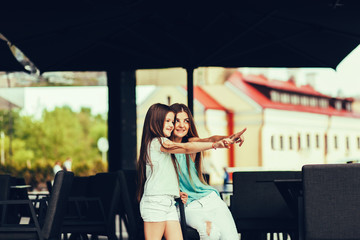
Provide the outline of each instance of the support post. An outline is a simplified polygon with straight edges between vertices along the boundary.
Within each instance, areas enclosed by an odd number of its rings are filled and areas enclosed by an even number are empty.
[[[109,141],[108,162],[108,171],[112,172],[123,169],[136,169],[136,153],[137,149],[136,144],[137,140],[136,133],[136,92],[135,94],[136,80],[135,71],[120,71],[115,69],[107,71],[108,84],[109,100],[108,125],[108,137]]]

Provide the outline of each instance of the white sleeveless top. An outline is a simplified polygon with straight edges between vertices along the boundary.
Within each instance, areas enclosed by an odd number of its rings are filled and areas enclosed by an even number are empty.
[[[179,197],[179,185],[177,177],[171,157],[171,153],[161,152],[161,145],[158,138],[154,138],[150,144],[149,151],[149,155],[153,167],[152,171],[150,164],[146,164],[146,180],[144,188],[144,195],[148,196],[153,195],[168,195],[172,196]],[[162,136],[161,141],[164,142],[168,140],[168,139]]]

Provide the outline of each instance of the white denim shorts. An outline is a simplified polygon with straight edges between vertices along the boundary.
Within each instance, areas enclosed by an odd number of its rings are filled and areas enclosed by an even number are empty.
[[[174,220],[175,221],[179,221],[179,217],[175,203],[174,197],[169,195],[157,195],[155,196],[143,196],[140,202],[140,210],[141,216],[144,222],[155,222],[170,221]]]

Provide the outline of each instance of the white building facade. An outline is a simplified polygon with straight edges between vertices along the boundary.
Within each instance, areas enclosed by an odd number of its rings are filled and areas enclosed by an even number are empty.
[[[236,116],[237,119],[249,116],[247,124],[258,127],[248,134],[256,135],[259,144],[256,149],[252,146],[243,146],[251,148],[252,152],[246,151],[246,156],[237,154],[235,158],[242,158],[242,165],[233,166],[241,169],[288,170],[300,170],[304,164],[338,163],[355,162],[360,161],[360,115],[352,111],[351,104],[353,100],[348,98],[333,98],[317,92],[310,86],[296,86],[293,81],[284,82],[278,81],[271,81],[262,76],[244,76],[237,71],[228,80],[226,86],[234,92],[249,106],[255,106],[252,111],[237,112],[241,117]]]

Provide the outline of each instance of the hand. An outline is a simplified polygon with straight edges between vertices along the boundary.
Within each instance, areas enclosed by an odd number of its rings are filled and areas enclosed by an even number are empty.
[[[243,130],[234,134],[228,137],[230,138],[230,139],[236,143],[239,143],[239,147],[241,147],[241,146],[244,142],[244,136],[242,136],[243,134],[247,129],[248,128],[244,128]]]
[[[184,192],[180,192],[180,196],[181,200],[185,205],[188,199],[188,194]]]
[[[225,138],[221,140],[214,143],[213,144],[213,148],[230,148],[229,144],[230,145],[234,143],[234,141],[229,138]]]

